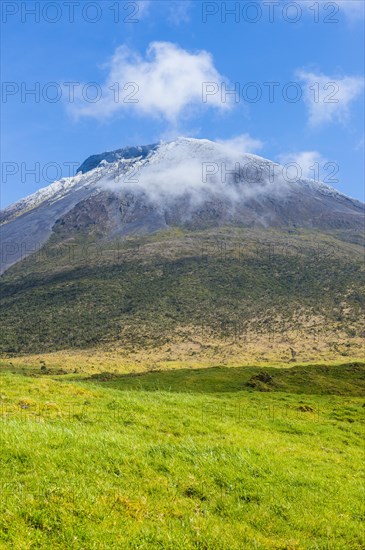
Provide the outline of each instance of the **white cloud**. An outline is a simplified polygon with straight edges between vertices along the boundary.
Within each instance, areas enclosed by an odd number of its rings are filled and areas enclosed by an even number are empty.
[[[229,139],[221,140],[223,139],[217,139],[216,142],[224,146],[231,154],[235,154],[239,155],[245,153],[255,153],[263,148],[264,144],[261,140],[253,138],[248,134],[246,133],[234,137]]]
[[[289,180],[293,180],[303,178],[318,180],[323,181],[328,173],[329,172],[326,167],[328,160],[322,156],[318,151],[303,151],[301,152],[288,153],[280,155],[278,160],[282,166],[286,167]],[[333,166],[328,167],[333,171]]]
[[[360,96],[364,87],[364,81],[362,77],[343,76],[342,78],[336,78],[321,74],[299,70],[296,74],[299,79],[304,82],[303,97],[308,109],[309,119],[310,126],[319,126],[327,123],[336,122],[345,123],[349,116],[350,112],[350,104]]]
[[[107,66],[109,72],[105,82],[101,87],[102,94],[99,100],[92,103],[88,102],[82,97],[78,97],[72,109],[73,114],[77,116],[88,116],[104,119],[121,112],[132,111],[141,115],[164,119],[173,124],[177,124],[180,117],[187,115],[189,110],[203,107],[208,108],[208,103],[203,104],[202,95],[203,82],[220,82],[226,80],[216,69],[211,55],[207,51],[189,52],[172,43],[166,42],[154,42],[149,45],[145,57],[125,46],[118,47]],[[210,96],[209,107],[214,107],[221,110],[226,110],[230,108],[229,104],[221,102],[220,94]]]
[[[243,202],[247,199],[258,198],[268,193],[272,196],[277,193],[281,197],[290,187],[277,172],[273,182],[270,176],[271,172],[265,160],[255,159],[228,147],[229,139],[220,143],[204,139],[180,138],[174,141],[161,143],[156,154],[150,157],[147,163],[142,162],[138,169],[116,178],[111,175],[98,182],[109,189],[118,190],[127,190],[133,193],[144,194],[154,203],[160,205],[166,205],[169,201],[178,198],[188,200],[184,208],[188,213],[190,206],[195,207],[205,201],[215,198],[226,201],[227,208]]]

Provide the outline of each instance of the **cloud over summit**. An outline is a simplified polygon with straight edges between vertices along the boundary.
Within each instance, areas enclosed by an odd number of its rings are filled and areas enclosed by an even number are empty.
[[[150,44],[144,56],[137,52],[123,45],[116,49],[111,59],[106,65],[108,72],[105,82],[101,85],[102,95],[98,102],[89,103],[83,98],[79,97],[72,109],[73,114],[78,117],[94,117],[98,119],[106,119],[114,115],[128,111],[132,111],[138,115],[162,119],[171,124],[178,124],[180,119],[196,109],[213,107],[220,110],[227,110],[229,106],[221,102],[219,95],[209,102],[209,107],[202,102],[202,87],[204,82],[218,82],[226,79],[215,68],[211,54],[204,50],[190,52],[170,42],[155,41]]]

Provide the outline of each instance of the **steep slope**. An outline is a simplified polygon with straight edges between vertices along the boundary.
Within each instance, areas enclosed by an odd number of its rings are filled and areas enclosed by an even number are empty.
[[[96,244],[82,237],[62,244],[51,241],[41,252],[19,263],[3,275],[1,285],[2,332],[0,343],[2,354],[32,353],[97,348],[106,352],[117,351],[123,360],[130,358],[150,364],[173,361],[220,363],[260,360],[300,361],[361,356],[363,348],[364,274],[361,247],[344,243],[317,232],[223,228],[200,231],[168,231],[142,237]]]
[[[69,237],[75,232],[88,232],[92,226],[98,227],[98,236],[110,239],[136,234],[150,233],[171,227],[200,229],[228,225],[243,227],[299,227],[359,231],[363,227],[364,205],[323,184],[308,180],[287,181],[279,165],[255,155],[240,154],[212,141],[182,138],[173,142],[156,145],[127,148],[90,157],[80,167],[76,176],[65,178],[5,209],[0,216],[2,248],[1,272],[25,257],[39,250],[52,234],[63,227],[63,234]],[[100,225],[100,215],[104,221]]]
[[[2,326],[0,348],[2,354],[43,353],[65,350],[115,353],[126,362],[167,365],[175,361],[204,364],[240,364],[244,361],[303,361],[360,357],[363,351],[364,335],[361,323],[364,309],[364,283],[363,248],[359,242],[365,206],[324,185],[310,180],[284,181],[280,166],[255,155],[238,155],[221,145],[205,140],[180,139],[170,143],[109,153],[87,159],[76,176],[56,183],[4,211],[2,215],[3,271],[1,282]]]

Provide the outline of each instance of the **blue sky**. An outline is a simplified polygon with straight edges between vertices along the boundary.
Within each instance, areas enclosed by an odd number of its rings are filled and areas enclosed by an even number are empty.
[[[105,0],[101,2],[10,2],[3,0],[2,5],[2,208],[46,185],[54,179],[67,175],[89,155],[129,145],[153,143],[182,135],[215,140],[232,140],[244,150],[284,163],[298,162],[305,175],[316,177],[315,170],[331,185],[354,198],[364,199],[364,89],[362,76],[364,67],[364,17],[362,0],[349,0],[337,2],[230,2],[170,1],[120,2]],[[237,92],[225,96],[224,88]],[[34,95],[25,92],[35,89]]]

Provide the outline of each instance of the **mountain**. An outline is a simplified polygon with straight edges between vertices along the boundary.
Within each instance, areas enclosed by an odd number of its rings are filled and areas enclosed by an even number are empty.
[[[281,165],[255,155],[239,153],[222,144],[204,140],[181,138],[172,142],[126,148],[91,156],[81,165],[74,177],[65,178],[10,206],[1,212],[2,263],[1,298],[3,328],[0,349],[3,354],[42,353],[64,350],[115,350],[124,361],[167,363],[172,361],[227,362],[282,360],[291,361],[360,356],[363,344],[363,262],[362,231],[364,220],[364,205],[319,182],[306,179],[288,180]]]
[[[172,142],[148,146],[130,147],[89,157],[79,168],[76,176],[62,179],[5,209],[0,216],[2,247],[1,273],[17,261],[38,250],[56,232],[71,233],[91,230],[94,225],[99,237],[113,238],[153,232],[173,227],[200,228],[228,225],[239,227],[315,228],[327,230],[339,229],[359,231],[363,227],[364,205],[321,183],[305,179],[287,180],[282,166],[255,155],[239,154],[223,145],[206,140],[182,138]]]

